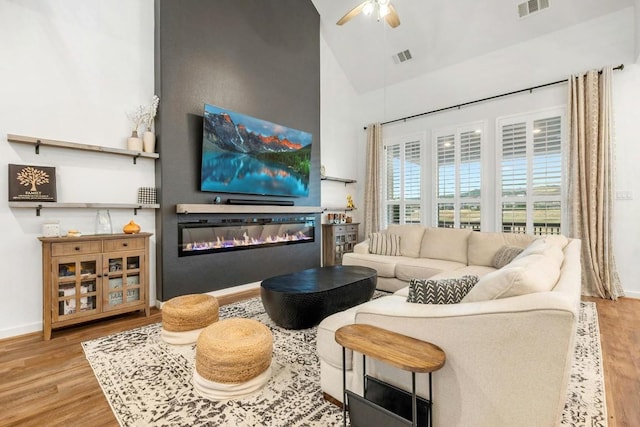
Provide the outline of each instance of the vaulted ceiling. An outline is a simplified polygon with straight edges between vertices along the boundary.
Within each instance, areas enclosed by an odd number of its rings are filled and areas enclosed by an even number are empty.
[[[337,26],[336,22],[348,11],[363,0],[312,0],[321,17],[321,27],[325,39],[345,73],[360,94],[406,80],[462,61],[554,32],[634,6],[634,0],[549,0],[550,7],[520,18],[518,12],[518,5],[526,0],[391,0],[400,17],[401,25],[394,29],[370,16],[361,14],[342,26]],[[393,55],[409,49],[413,59],[405,62],[394,61]]]

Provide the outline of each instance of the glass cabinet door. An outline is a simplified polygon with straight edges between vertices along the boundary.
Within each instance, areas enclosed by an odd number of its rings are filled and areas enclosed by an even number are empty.
[[[103,310],[113,310],[124,306],[138,303],[143,300],[143,297],[141,285],[143,282],[141,266],[143,265],[143,254],[137,252],[126,253],[122,253],[105,255],[104,267],[107,272],[106,277],[104,293]]]
[[[91,312],[98,311],[98,306],[99,300],[98,296],[99,264],[98,259],[94,257],[80,257],[82,258],[64,259],[60,259],[53,263],[53,278],[54,284],[52,297],[56,302],[57,310],[54,309],[54,320],[63,320],[67,318],[71,318]]]

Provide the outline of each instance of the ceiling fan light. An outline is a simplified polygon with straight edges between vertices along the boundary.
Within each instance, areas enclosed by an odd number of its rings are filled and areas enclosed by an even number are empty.
[[[362,10],[364,14],[368,16],[371,15],[374,9],[374,6],[372,2],[370,1],[366,4],[365,4]]]
[[[382,4],[382,2],[379,6],[379,17],[382,18],[387,15],[390,11],[390,10],[387,4]]]
[[[386,6],[387,5],[390,3],[390,0],[378,0],[378,2],[381,6],[384,5]]]

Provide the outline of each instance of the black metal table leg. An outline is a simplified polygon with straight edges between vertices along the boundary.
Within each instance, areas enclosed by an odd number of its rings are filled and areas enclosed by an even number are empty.
[[[346,381],[346,351],[345,347],[342,347],[342,351],[343,373],[343,427],[346,427],[346,416],[347,404]]]
[[[427,420],[427,425],[428,427],[432,427],[433,423],[433,410],[432,389],[432,374],[433,373],[429,372],[429,408]]]

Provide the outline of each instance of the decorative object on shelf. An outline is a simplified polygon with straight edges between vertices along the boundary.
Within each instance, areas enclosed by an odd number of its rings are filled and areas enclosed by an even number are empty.
[[[330,224],[344,224],[347,222],[347,218],[346,214],[340,213],[330,213],[328,214],[327,215],[327,223]]]
[[[59,237],[60,235],[60,228],[59,221],[50,220],[42,224],[42,233],[43,237]]]
[[[152,130],[152,125],[157,112],[157,108],[159,103],[159,97],[155,94],[152,99],[152,103],[146,107],[146,110],[143,116],[143,122],[146,128],[145,132],[143,134],[143,151],[151,153],[155,152],[155,144],[156,140],[154,132]]]
[[[157,193],[156,188],[152,187],[140,187],[138,189],[137,202],[141,204],[157,204]]]
[[[95,230],[95,234],[112,234],[112,224],[110,214],[108,209],[99,209],[96,215]]]
[[[320,172],[321,178],[325,178],[326,176],[326,170],[324,165],[321,165]]]
[[[346,196],[347,200],[347,209],[356,209],[356,208],[351,195],[348,195]]]
[[[145,111],[145,107],[141,105],[134,111],[126,114],[130,121],[132,132],[131,136],[127,140],[127,148],[132,151],[143,151],[143,143],[142,139],[138,135],[138,130],[144,120]]]
[[[67,236],[70,237],[79,237],[83,234],[78,230],[74,229],[69,229],[67,232]]]
[[[137,131],[132,131],[132,136],[127,138],[127,149],[133,151],[142,151],[143,149],[143,143],[142,139],[137,136]]]
[[[50,167],[9,164],[8,170],[9,194],[8,202],[18,201],[56,202],[56,190],[55,167]]]
[[[347,216],[346,219],[346,223],[350,224],[351,222],[352,224],[352,218],[351,216]]]
[[[126,224],[123,228],[123,232],[127,234],[136,234],[140,232],[141,228],[141,227],[132,220],[130,222]]]

